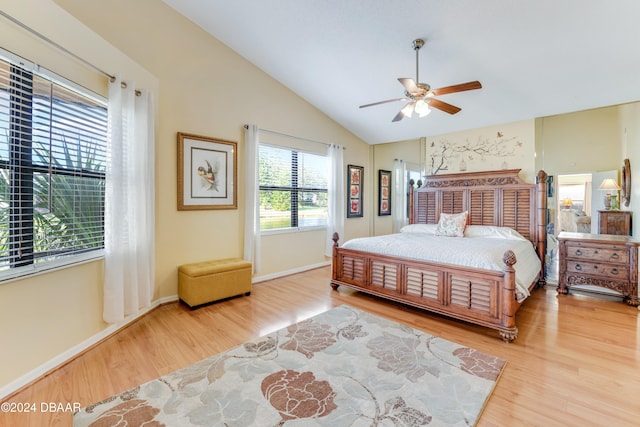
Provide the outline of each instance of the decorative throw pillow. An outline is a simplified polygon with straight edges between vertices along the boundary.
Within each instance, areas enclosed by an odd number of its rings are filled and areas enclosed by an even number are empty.
[[[467,221],[468,212],[466,210],[465,212],[454,214],[441,213],[439,221],[436,229],[435,234],[439,236],[463,237]]]

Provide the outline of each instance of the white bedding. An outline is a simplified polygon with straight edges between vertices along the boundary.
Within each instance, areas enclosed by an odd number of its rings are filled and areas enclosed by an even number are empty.
[[[464,237],[435,236],[435,225],[414,224],[404,227],[400,233],[380,236],[353,239],[344,243],[341,247],[392,256],[396,256],[433,262],[454,264],[496,271],[504,271],[503,254],[510,249],[515,253],[517,262],[514,266],[516,273],[516,296],[519,303],[529,296],[528,286],[535,280],[541,269],[541,263],[531,243],[514,230],[506,227],[482,226],[466,226]]]

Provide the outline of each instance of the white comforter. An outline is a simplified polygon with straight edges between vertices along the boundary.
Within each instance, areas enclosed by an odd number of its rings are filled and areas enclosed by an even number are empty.
[[[344,243],[341,247],[381,254],[442,263],[446,263],[496,271],[504,271],[503,254],[510,249],[515,253],[517,261],[514,267],[516,274],[516,296],[518,301],[524,300],[529,294],[528,287],[537,276],[541,268],[541,263],[531,243],[514,230],[502,227],[482,226],[468,226],[465,232],[465,237],[454,237],[438,236],[433,233],[434,228],[427,225],[411,225],[404,228],[401,233],[379,236],[353,239]]]

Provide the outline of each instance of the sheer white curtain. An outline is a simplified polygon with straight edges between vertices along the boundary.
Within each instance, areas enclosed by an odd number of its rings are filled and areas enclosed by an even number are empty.
[[[255,125],[247,125],[244,127],[245,153],[245,180],[246,184],[245,189],[245,219],[244,242],[244,259],[252,263],[254,273],[258,273],[260,269],[260,237],[259,196],[258,150],[259,140],[259,128]]]
[[[344,175],[343,152],[343,147],[339,145],[331,144],[328,147],[328,160],[329,171],[328,176],[329,180],[328,185],[328,208],[327,233],[325,255],[331,258],[333,243],[332,236],[336,231],[342,240],[344,236],[345,196],[344,189]]]
[[[392,231],[395,233],[399,232],[401,228],[407,224],[407,190],[408,186],[407,179],[407,166],[404,160],[395,159],[394,162],[393,185],[392,210]]]
[[[150,305],[154,287],[154,124],[153,99],[147,91],[140,91],[136,97],[135,82],[124,82],[117,78],[109,84],[108,145],[105,196],[105,234],[104,321],[111,323],[122,321],[127,315],[133,314]]]

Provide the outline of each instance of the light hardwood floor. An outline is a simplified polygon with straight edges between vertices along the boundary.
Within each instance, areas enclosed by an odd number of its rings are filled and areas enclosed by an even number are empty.
[[[479,421],[478,426],[640,426],[640,311],[623,303],[579,295],[557,296],[554,289],[539,289],[524,303],[517,315],[519,337],[511,344],[502,343],[497,332],[374,298],[345,288],[334,291],[329,286],[330,269],[326,267],[254,285],[252,295],[220,302],[192,311],[177,302],[162,306],[54,372],[13,396],[7,401],[38,404],[38,412],[33,414],[0,414],[0,426],[24,426],[71,425],[71,413],[40,413],[41,402],[90,404],[240,344],[342,304],[347,304],[505,359],[508,363]]]

